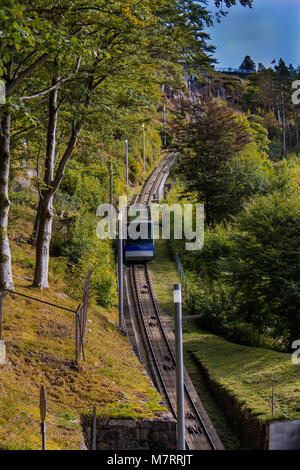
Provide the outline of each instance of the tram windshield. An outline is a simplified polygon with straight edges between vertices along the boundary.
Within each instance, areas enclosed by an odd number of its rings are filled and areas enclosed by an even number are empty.
[[[133,221],[127,224],[127,234],[126,245],[130,246],[135,244],[146,245],[153,244],[153,225],[151,221]]]

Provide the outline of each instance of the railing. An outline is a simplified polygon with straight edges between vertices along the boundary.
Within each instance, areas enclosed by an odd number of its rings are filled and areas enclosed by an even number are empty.
[[[180,278],[183,282],[183,285],[186,296],[188,300],[189,301],[193,302],[193,296],[190,291],[188,281],[185,275],[183,266],[182,265],[181,261],[178,254],[176,252],[175,256],[175,260],[176,264],[179,274]]]
[[[245,74],[251,74],[255,73],[255,70],[253,70],[251,71],[238,68],[233,68],[229,67],[227,68],[216,68],[213,70],[220,72],[240,73]]]
[[[185,281],[185,276],[183,267],[179,257],[177,253],[175,255],[175,260],[176,264],[180,277],[181,280]]]

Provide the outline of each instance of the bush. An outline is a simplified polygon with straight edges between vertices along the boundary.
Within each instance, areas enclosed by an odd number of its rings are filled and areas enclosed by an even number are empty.
[[[288,197],[279,192],[250,201],[244,211],[235,221],[231,235],[232,245],[231,255],[223,263],[224,276],[227,283],[233,287],[240,297],[239,314],[243,320],[254,325],[262,333],[266,333],[289,349],[291,342],[300,337],[300,264],[299,243],[300,221],[300,198],[299,194]]]
[[[192,252],[184,252],[182,257],[185,267],[204,276],[209,279],[217,279],[220,275],[219,261],[223,258],[228,257],[231,248],[230,245],[231,242],[229,236],[230,226],[225,227],[220,225],[213,230],[206,230],[204,238],[204,246],[200,251]]]
[[[260,335],[256,328],[251,324],[243,322],[237,322],[233,323],[227,323],[225,330],[225,336],[232,342],[248,346],[259,346],[261,343]]]
[[[69,258],[71,265],[71,269],[69,275],[69,285],[68,294],[74,298],[80,299],[82,296],[84,282],[88,273],[92,270],[91,285],[94,292],[94,297],[98,303],[105,307],[115,304],[117,299],[117,295],[114,252],[110,240],[99,240],[96,235],[96,217],[88,213],[83,216],[77,218],[75,225],[71,228],[71,237],[69,243],[63,250],[65,254]]]
[[[199,322],[202,327],[216,334],[225,334],[227,330],[227,324],[231,323],[236,317],[236,303],[233,294],[232,289],[225,284],[219,281],[215,281],[208,283],[203,281],[195,280],[190,283],[190,288],[192,296],[190,305],[196,314],[200,316]]]

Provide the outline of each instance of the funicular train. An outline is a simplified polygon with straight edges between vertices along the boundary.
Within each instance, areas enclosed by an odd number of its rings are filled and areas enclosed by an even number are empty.
[[[135,205],[134,207],[137,211],[141,210],[140,216],[136,218],[128,216],[126,226],[124,245],[124,259],[126,263],[137,263],[149,261],[154,258],[154,233],[153,222],[151,216],[151,211],[149,206],[141,205]]]

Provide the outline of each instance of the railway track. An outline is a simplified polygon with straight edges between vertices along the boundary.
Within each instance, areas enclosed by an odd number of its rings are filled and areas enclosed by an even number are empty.
[[[146,182],[142,190],[141,194],[136,197],[135,203],[138,203],[146,205],[151,205],[153,198],[158,199],[156,198],[158,189],[166,173],[169,169],[174,159],[173,155],[169,155],[163,159],[155,169]]]
[[[176,369],[175,357],[172,345],[174,338],[170,339],[170,331],[166,330],[163,320],[159,311],[152,284],[148,265],[135,263],[126,269],[125,278],[126,293],[129,307],[125,318],[129,337],[139,358],[146,366],[155,386],[162,396],[165,404],[176,419]],[[186,448],[190,450],[211,450],[222,449],[222,445],[206,413],[202,417],[203,408],[200,404],[201,411],[199,411],[199,399],[185,370],[184,394],[185,393]],[[141,193],[133,202],[148,205],[156,198],[156,193],[173,160],[173,156],[168,156],[159,164],[147,181]]]

